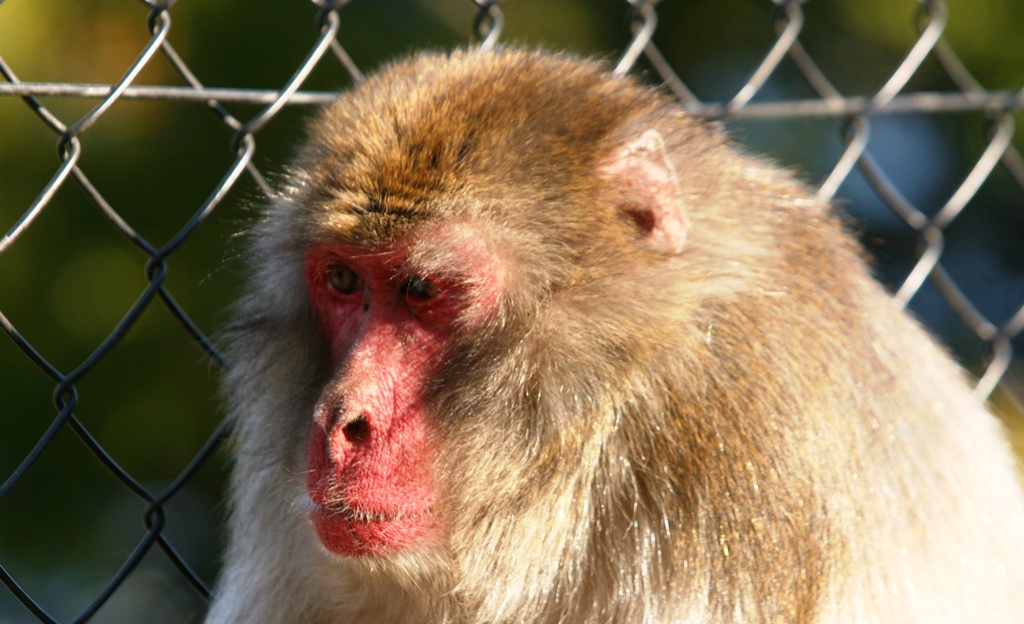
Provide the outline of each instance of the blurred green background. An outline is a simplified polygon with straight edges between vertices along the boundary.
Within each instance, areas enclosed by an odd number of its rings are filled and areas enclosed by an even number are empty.
[[[71,619],[94,599],[143,536],[143,505],[100,466],[71,432],[64,429],[31,472],[0,504],[0,564],[59,621]],[[67,182],[32,226],[0,258],[0,310],[42,355],[66,374],[80,364],[108,334],[146,285],[145,255],[114,230],[74,182]],[[192,343],[166,310],[153,304],[119,345],[79,383],[77,415],[119,464],[155,493],[167,486],[200,448],[224,414],[217,392],[218,368]],[[82,136],[81,167],[121,216],[157,247],[166,244],[202,204],[232,163],[231,132],[200,103],[121,100]],[[0,54],[22,81],[110,84],[120,77],[149,39],[146,5],[130,0],[0,0]],[[316,38],[314,4],[303,0],[202,0],[175,4],[169,39],[201,81],[212,87],[278,88],[292,74]],[[667,0],[660,5],[656,42],[683,80],[705,101],[728,100],[741,88],[774,41],[773,4],[766,0]],[[998,169],[950,230],[945,263],[973,302],[995,323],[1004,323],[1024,301],[1024,191]],[[914,0],[814,0],[805,4],[806,25],[800,39],[836,86],[846,95],[870,95],[880,87],[916,40]],[[884,116],[873,121],[870,149],[906,196],[929,214],[940,208],[984,150],[983,118],[979,113]],[[261,195],[248,177],[169,260],[168,289],[206,334],[215,337],[238,290],[233,234],[250,221]],[[341,9],[340,42],[364,71],[413,49],[449,47],[471,41],[474,6],[466,0],[362,0]],[[510,0],[503,6],[506,24],[502,40],[616,58],[630,39],[623,0]],[[1018,0],[956,0],[950,3],[946,39],[987,90],[1019,90],[1024,84],[1024,4]],[[59,166],[54,135],[18,97],[0,96],[0,231],[7,231],[39,194]],[[52,383],[10,340],[0,336],[0,481],[12,473],[53,420]],[[208,583],[215,578],[224,510],[225,453],[219,452],[167,506],[167,536]],[[824,118],[729,122],[736,140],[797,170],[813,184],[826,176],[841,153],[840,120]],[[177,622],[198,620],[205,605],[154,551],[93,620],[97,622]],[[857,172],[840,187],[839,202],[851,210],[886,279],[897,286],[912,266],[912,232],[895,219]],[[913,300],[913,307],[954,349],[965,364],[976,368],[985,351],[929,285]],[[257,134],[256,164],[272,177],[283,169],[310,108],[288,107]],[[784,64],[754,101],[814,97],[791,66]],[[345,72],[328,57],[303,88],[335,91],[351,83]],[[43,96],[42,102],[66,124],[72,124],[98,101]],[[909,90],[946,91],[954,86],[930,60],[911,81]],[[146,67],[136,84],[183,84],[160,55]],[[7,591],[0,589],[0,624],[35,621]],[[227,106],[243,122],[259,112],[258,106]]]

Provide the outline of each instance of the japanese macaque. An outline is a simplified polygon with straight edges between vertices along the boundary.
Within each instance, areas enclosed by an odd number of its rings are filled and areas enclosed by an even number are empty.
[[[315,118],[281,192],[251,234],[250,283],[233,328],[227,389],[236,414],[229,547],[208,623],[893,622],[1024,622],[1024,500],[1005,435],[951,360],[872,278],[860,248],[829,207],[787,172],[734,148],[714,125],[688,117],[668,95],[606,70],[601,63],[534,51],[425,53],[386,67]]]

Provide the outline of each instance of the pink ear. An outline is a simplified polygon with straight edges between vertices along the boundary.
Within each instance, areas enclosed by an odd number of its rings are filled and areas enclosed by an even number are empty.
[[[642,242],[652,249],[668,255],[678,255],[683,249],[689,223],[682,200],[676,172],[668,157],[662,135],[657,130],[651,129],[644,132],[642,136],[624,146],[604,170],[612,196],[618,199],[620,210],[636,222],[642,233]]]

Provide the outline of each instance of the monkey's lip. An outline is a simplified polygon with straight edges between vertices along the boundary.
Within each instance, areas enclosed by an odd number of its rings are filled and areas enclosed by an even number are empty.
[[[432,530],[436,522],[429,508],[423,510],[386,512],[367,510],[345,505],[325,506],[310,500],[311,506],[309,517],[324,547],[332,553],[347,556],[374,556],[385,555],[410,546]]]
[[[313,512],[331,516],[340,516],[351,522],[397,522],[424,517],[428,512],[421,511],[417,512],[378,512],[346,506],[329,507],[313,503]]]

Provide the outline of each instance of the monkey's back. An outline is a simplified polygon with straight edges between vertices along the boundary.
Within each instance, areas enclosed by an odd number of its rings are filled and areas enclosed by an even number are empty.
[[[786,613],[796,621],[1016,621],[1023,618],[1024,504],[1015,460],[1002,426],[972,393],[963,371],[873,278],[862,251],[837,217],[788,174],[755,157],[681,149],[676,164],[683,189],[700,189],[688,197],[693,225],[688,250],[704,257],[687,267],[686,252],[679,257],[681,282],[732,287],[707,294],[688,318],[706,332],[679,346],[685,365],[676,382],[690,394],[681,411],[679,436],[694,446],[679,458],[684,471],[713,470],[734,476],[706,487],[702,501],[709,533],[695,542],[719,549],[732,541],[729,554],[719,556],[720,577],[743,588],[735,594],[766,596],[746,605],[767,618]],[[752,568],[770,571],[780,560],[786,573],[732,577]],[[736,597],[727,594],[714,616],[723,619]]]

